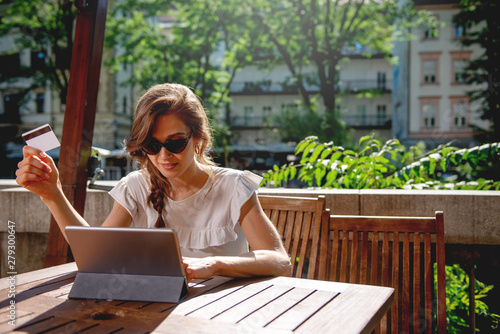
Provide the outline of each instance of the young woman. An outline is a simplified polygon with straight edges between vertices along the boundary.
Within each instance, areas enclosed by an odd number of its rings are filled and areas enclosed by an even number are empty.
[[[204,109],[195,94],[187,87],[177,84],[162,84],[153,87],[146,92],[138,103],[131,136],[126,142],[126,151],[139,162],[141,169],[125,176],[109,194],[115,199],[113,209],[102,226],[169,227],[177,230],[188,280],[208,278],[214,275],[238,277],[260,275],[290,275],[291,265],[277,232],[261,208],[256,193],[261,177],[246,171],[239,171],[215,166],[208,156],[208,151],[211,147],[211,135],[208,120]],[[64,227],[68,225],[89,226],[65,198],[53,160],[43,152],[26,145],[23,150],[24,158],[18,165],[16,182],[39,196],[50,210],[64,235]]]

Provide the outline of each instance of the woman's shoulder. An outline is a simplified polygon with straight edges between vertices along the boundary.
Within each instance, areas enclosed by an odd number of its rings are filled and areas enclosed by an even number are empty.
[[[149,180],[148,175],[146,171],[141,169],[142,170],[139,170],[133,171],[129,173],[120,180],[119,183],[123,183],[129,186],[144,186],[148,187],[149,185]]]
[[[243,171],[225,167],[212,167],[212,171],[214,176],[216,179],[227,178],[238,178],[242,176],[243,175]]]
[[[248,182],[257,183],[261,183],[262,177],[249,171],[245,170],[239,170],[230,168],[222,167],[212,167],[212,171],[214,176],[215,182],[232,182],[236,181],[241,180]]]

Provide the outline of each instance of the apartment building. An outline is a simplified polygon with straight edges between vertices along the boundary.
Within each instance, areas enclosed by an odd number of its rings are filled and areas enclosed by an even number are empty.
[[[280,132],[275,130],[276,119],[283,111],[292,109],[299,110],[301,97],[293,86],[284,85],[290,77],[290,71],[283,65],[277,67],[270,71],[259,70],[257,66],[248,66],[237,73],[231,86],[231,99],[229,124],[233,133],[233,142],[240,144],[247,145],[256,143],[264,145],[280,141]],[[357,138],[375,131],[382,138],[390,137],[391,111],[392,68],[387,60],[380,55],[374,55],[368,58],[362,56],[360,51],[346,50],[346,60],[340,64],[339,79],[336,88],[336,92],[340,98],[338,106],[340,110],[341,119],[350,127],[354,128],[354,134]],[[318,93],[318,87],[310,85],[306,87],[311,96]],[[360,92],[377,91],[374,97],[360,96]],[[315,74],[315,69],[311,67],[303,70],[304,74]],[[319,112],[323,112],[324,108],[320,108]]]
[[[467,28],[453,25],[453,18],[458,12],[456,5],[458,1],[443,0],[439,1],[421,0],[414,0],[417,9],[427,10],[444,25],[436,29],[423,26],[414,31],[415,39],[407,43],[399,43],[396,48],[396,54],[401,60],[399,64],[395,69],[395,85],[393,97],[393,136],[398,138],[404,143],[410,145],[423,140],[430,148],[454,140],[454,145],[467,147],[476,145],[473,129],[474,125],[487,129],[490,123],[480,119],[477,105],[470,102],[466,92],[471,88],[466,82],[466,69],[470,61],[478,56],[481,52],[480,48],[476,46],[466,48],[461,45],[460,40],[467,37]]]

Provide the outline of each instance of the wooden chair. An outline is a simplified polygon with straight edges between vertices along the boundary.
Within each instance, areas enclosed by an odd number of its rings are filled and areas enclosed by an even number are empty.
[[[292,259],[293,273],[294,277],[305,278],[315,278],[318,273],[319,251],[322,213],[325,211],[325,196],[320,196],[316,198],[310,197],[297,197],[279,196],[259,195],[259,201],[265,213],[276,227],[279,233],[282,238],[285,249]]]
[[[385,286],[389,286],[395,289],[394,303],[389,311],[383,318],[376,332],[387,333],[433,333],[437,327],[437,333],[446,333],[445,253],[444,246],[444,225],[442,212],[436,212],[435,217],[398,217],[330,215],[328,227],[324,225],[322,230],[321,257],[318,278],[334,281]],[[433,263],[437,263],[437,287],[434,283]],[[328,216],[329,212],[325,211],[324,215]]]

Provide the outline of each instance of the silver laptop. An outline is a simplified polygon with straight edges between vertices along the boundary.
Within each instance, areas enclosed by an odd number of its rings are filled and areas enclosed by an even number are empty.
[[[156,302],[180,302],[187,293],[187,283],[176,231],[168,228],[151,229],[145,228],[91,227],[67,226],[65,230],[78,270],[69,298],[120,300]]]

